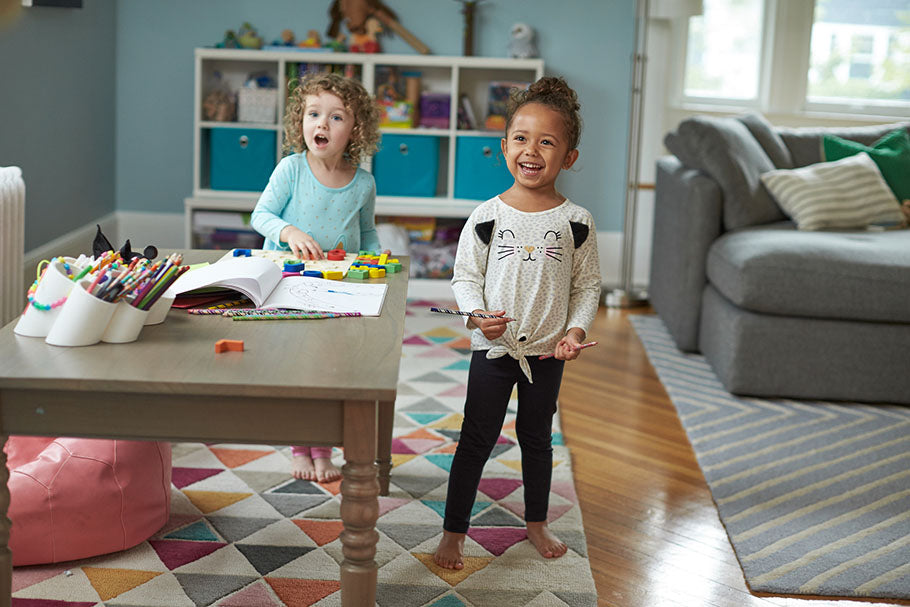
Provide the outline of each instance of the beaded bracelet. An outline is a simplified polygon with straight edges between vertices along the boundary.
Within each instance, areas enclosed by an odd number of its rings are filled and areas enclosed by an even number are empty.
[[[50,262],[45,261],[41,262],[48,264],[42,269],[39,262],[38,271],[39,275],[29,288],[27,294],[28,303],[36,309],[44,311],[49,311],[64,304],[67,298],[66,296],[50,304],[41,304],[35,300],[35,294],[40,280],[42,279],[48,268],[57,258],[53,258]],[[64,262],[64,268],[68,276],[70,275],[68,263]]]

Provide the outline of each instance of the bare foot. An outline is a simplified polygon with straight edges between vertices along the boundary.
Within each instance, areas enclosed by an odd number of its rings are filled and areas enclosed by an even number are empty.
[[[317,470],[312,459],[309,455],[295,455],[292,457],[291,468],[292,477],[299,479],[313,481],[317,480]]]
[[[554,535],[549,529],[545,520],[541,522],[526,522],[528,538],[538,551],[545,558],[558,558],[565,554],[567,550],[567,546]]]
[[[461,570],[464,566],[463,559],[465,534],[445,531],[434,555],[434,562],[439,566],[448,569]]]
[[[336,466],[332,462],[330,458],[315,458],[313,461],[315,468],[316,479],[320,482],[331,482],[340,479],[342,476],[342,471]]]

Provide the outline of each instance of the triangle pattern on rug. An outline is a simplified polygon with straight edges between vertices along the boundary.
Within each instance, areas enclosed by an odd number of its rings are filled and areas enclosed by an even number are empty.
[[[253,582],[255,578],[244,576],[238,576],[196,573],[176,573],[175,576],[186,594],[197,606],[213,604],[217,600],[226,596]]]
[[[83,571],[103,601],[107,601],[139,586],[158,576],[162,572],[124,569],[113,569],[93,567],[83,567]]]
[[[270,454],[270,451],[263,450],[241,449],[230,449],[209,447],[210,451],[223,463],[229,468],[235,468]]]
[[[333,541],[339,537],[344,528],[342,521],[328,520],[293,519],[293,523],[296,525],[314,541],[318,546],[322,546]]]
[[[268,574],[313,550],[313,547],[291,546],[271,546],[240,544],[234,545],[261,575]]]
[[[495,556],[499,556],[512,546],[521,541],[527,539],[527,530],[523,527],[508,527],[494,528],[472,527],[468,531],[467,535]]]
[[[175,569],[204,557],[227,545],[221,542],[196,542],[181,540],[149,540],[149,543],[169,570]]]
[[[340,590],[340,582],[333,580],[322,580],[300,579],[266,577],[265,579],[279,598],[287,605],[303,607],[308,607],[328,596]]]
[[[223,472],[223,469],[172,467],[172,484],[179,489],[183,489],[185,487]]]
[[[248,498],[255,494],[252,493],[242,493],[215,491],[207,491],[191,490],[185,489],[183,492],[193,505],[205,514],[216,511]]]
[[[429,553],[412,553],[424,566],[441,579],[452,586],[455,586],[466,579],[466,578],[489,565],[493,561],[493,557],[475,557],[467,556],[463,557],[464,568],[460,570],[447,569],[439,566],[434,562],[434,555]]]
[[[229,596],[217,604],[218,607],[284,607],[273,596],[271,592],[263,581],[257,581],[257,582]]]

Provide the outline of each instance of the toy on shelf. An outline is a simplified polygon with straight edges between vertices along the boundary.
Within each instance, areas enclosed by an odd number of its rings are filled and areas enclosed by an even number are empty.
[[[236,32],[233,30],[226,30],[223,40],[215,45],[216,48],[236,48],[261,49],[263,45],[262,38],[258,36],[254,27],[248,22],[244,22]]]
[[[351,50],[354,51],[355,36],[366,35],[370,27],[369,20],[374,19],[397,34],[407,43],[418,52],[422,54],[430,54],[429,48],[408,30],[402,26],[394,12],[380,0],[333,0],[329,9],[330,23],[326,34],[333,39],[339,34],[340,23],[344,22],[352,36]]]
[[[525,82],[505,81],[493,81],[489,84],[488,107],[487,115],[484,126],[487,130],[502,131],[505,127],[505,117],[510,93],[513,88],[523,89],[528,87],[529,83]]]
[[[317,49],[322,47],[321,39],[318,31],[312,29],[307,32],[307,38],[297,44],[298,47],[305,48]]]
[[[272,42],[269,46],[274,47],[292,47],[296,45],[295,40],[295,35],[293,31],[289,29],[285,29],[281,31],[280,39]]]
[[[525,23],[515,23],[510,30],[509,56],[513,58],[535,58],[539,56],[535,41],[535,33],[532,27]]]
[[[336,52],[347,52],[348,49],[346,41],[347,37],[345,33],[339,33],[333,38],[324,43],[324,48]]]
[[[371,17],[366,20],[364,32],[360,33],[352,32],[352,41],[349,49],[351,52],[372,53],[376,53],[381,52],[381,49],[378,36],[384,31],[378,19]]]
[[[236,102],[234,96],[223,90],[214,90],[207,93],[203,101],[203,115],[204,119],[210,121],[229,122],[235,120],[236,112]]]
[[[475,20],[477,6],[483,1],[481,0],[459,0],[463,5],[462,13],[464,16],[463,44],[463,56],[473,56],[473,40]]]

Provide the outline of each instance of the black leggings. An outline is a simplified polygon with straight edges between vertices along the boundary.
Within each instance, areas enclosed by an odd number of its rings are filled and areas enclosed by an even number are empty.
[[[474,351],[471,359],[462,429],[450,471],[444,523],[444,529],[451,532],[467,533],[470,516],[483,468],[500,435],[513,385],[518,384],[518,409],[516,429],[521,455],[526,522],[541,522],[547,519],[552,467],[551,430],[565,361],[552,358],[539,360],[537,356],[528,357],[534,384],[529,383],[516,360],[507,355],[496,359],[486,359],[486,351]]]

